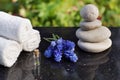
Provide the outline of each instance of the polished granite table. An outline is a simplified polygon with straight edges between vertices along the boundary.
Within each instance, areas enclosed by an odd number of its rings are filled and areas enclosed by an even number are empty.
[[[40,31],[42,41],[41,42],[39,47],[40,53],[41,51],[39,61],[40,61],[40,65],[36,67],[34,64],[34,56],[32,52],[21,52],[21,53],[17,61],[11,68],[7,68],[1,65],[0,66],[0,80],[120,80],[120,28],[110,28],[112,34],[111,38],[113,43],[111,47],[105,51],[97,54],[85,52],[83,51],[76,45],[75,51],[79,58],[78,62],[77,63],[73,63],[65,59],[64,59],[59,63],[55,62],[52,58],[48,59],[43,56],[44,51],[49,45],[49,43],[44,40],[43,41],[43,37],[47,37],[45,38],[51,37],[51,35],[52,33],[57,34],[63,38],[66,39],[73,41],[74,41],[76,44],[78,40],[75,35],[75,31],[79,28],[75,27],[77,28],[63,28],[59,27],[58,29],[57,27],[51,28],[53,27],[49,28],[41,27],[43,28],[34,28]]]

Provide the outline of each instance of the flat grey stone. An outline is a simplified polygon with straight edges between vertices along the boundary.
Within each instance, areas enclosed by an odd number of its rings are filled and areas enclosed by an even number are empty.
[[[85,19],[87,21],[92,21],[96,20],[99,14],[99,10],[98,9],[95,5],[91,4],[87,4],[89,5],[85,5],[81,10],[80,13],[81,17]]]
[[[99,27],[103,24],[102,23],[100,20],[96,20],[91,22],[86,22],[84,21],[80,23],[80,28],[83,30],[91,30]]]
[[[96,53],[101,52],[109,48],[110,46],[111,48],[112,42],[110,39],[107,39],[103,41],[98,43],[92,43],[86,42],[79,40],[78,42],[78,46],[83,50],[89,52]]]
[[[98,28],[92,30],[86,31],[81,30],[81,28],[79,28],[76,32],[76,37],[83,41],[90,42],[99,42],[104,41],[104,40],[109,38],[111,36],[111,32],[110,31],[107,27],[102,26]]]

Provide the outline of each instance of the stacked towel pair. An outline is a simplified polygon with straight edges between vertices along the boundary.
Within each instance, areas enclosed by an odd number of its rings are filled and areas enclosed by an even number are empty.
[[[32,26],[31,22],[28,19],[19,17],[18,16],[14,16],[1,11],[0,12],[0,64],[5,65],[3,66],[11,67],[16,61],[19,55],[22,50],[26,51],[30,51],[28,52],[32,51],[38,47],[40,42],[40,35],[38,31],[33,29]]]

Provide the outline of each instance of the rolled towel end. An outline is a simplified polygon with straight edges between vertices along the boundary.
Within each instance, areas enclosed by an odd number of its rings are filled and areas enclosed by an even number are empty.
[[[26,41],[22,43],[23,49],[23,50],[28,51],[32,51],[40,46],[39,45],[39,44],[41,40],[39,31],[35,30],[31,30],[29,33],[28,40],[26,40]]]
[[[0,57],[0,64],[1,64],[7,67],[11,67],[16,61],[19,55],[22,50],[22,48],[20,44],[15,41],[5,39],[0,37],[0,42],[1,40],[0,45],[0,54],[1,52]],[[5,46],[2,45],[3,43],[4,45]]]

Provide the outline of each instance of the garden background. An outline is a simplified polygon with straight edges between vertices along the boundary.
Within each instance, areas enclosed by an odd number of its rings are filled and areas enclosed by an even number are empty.
[[[28,18],[30,19],[33,25],[33,26],[38,27],[57,27],[75,27],[79,26],[80,21],[82,20],[79,13],[80,13],[80,9],[86,4],[93,4],[97,5],[100,11],[99,19],[101,19],[103,23],[104,26],[120,27],[120,0],[0,0],[0,10],[3,11],[7,12],[14,15],[17,15]]]

